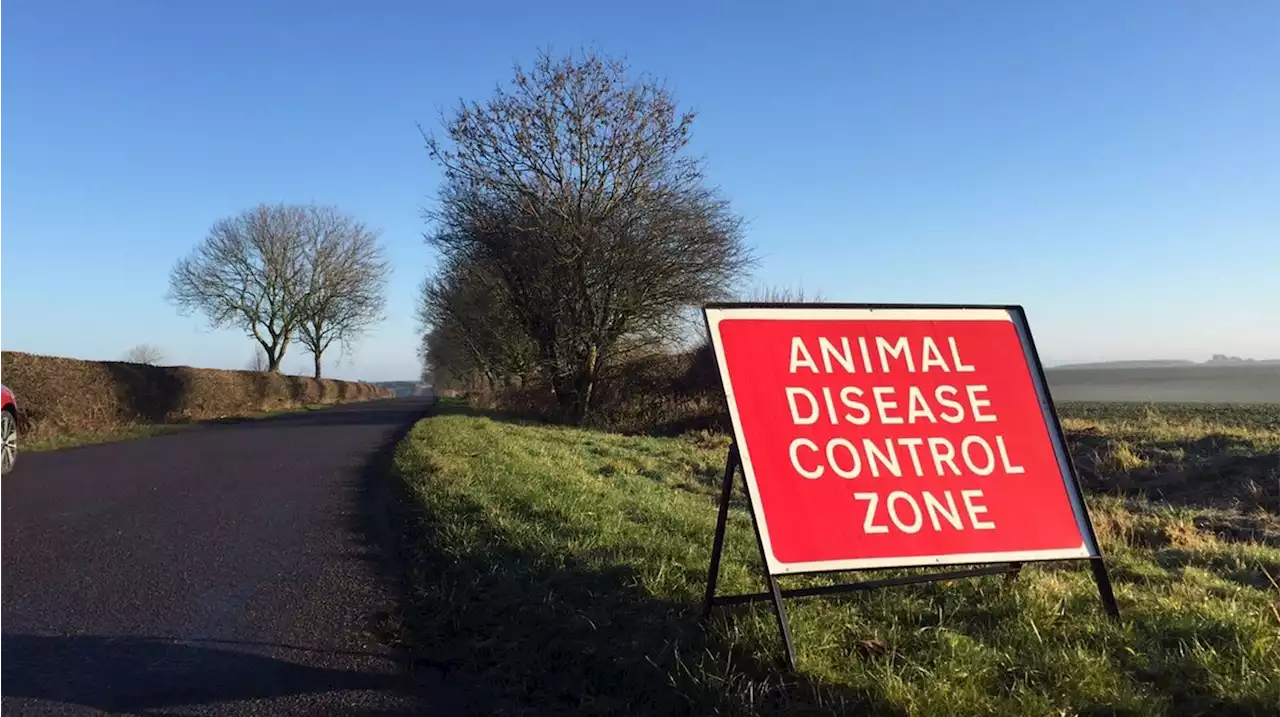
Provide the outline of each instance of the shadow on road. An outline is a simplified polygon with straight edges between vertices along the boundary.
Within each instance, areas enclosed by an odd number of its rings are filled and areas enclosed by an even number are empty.
[[[112,634],[44,635],[53,628],[11,625],[6,611],[2,667],[1,687],[7,715],[16,700],[33,699],[116,713],[160,714],[181,711],[183,705],[215,704],[278,698],[318,705],[315,714],[335,714],[327,705],[334,702],[344,714],[394,714],[371,703],[420,704],[436,674],[416,673],[402,651],[395,651],[397,630],[376,631],[393,649],[393,654],[363,641],[337,642],[351,649],[331,649],[284,644],[295,640],[253,643],[227,639],[179,639],[175,636],[115,633],[129,630],[101,629]],[[365,561],[390,598],[387,616],[394,617],[404,590],[388,515],[393,506],[388,489],[388,469],[397,443],[430,408],[430,401],[398,400],[345,405],[314,411],[238,421],[232,424],[201,426],[149,440],[170,441],[194,431],[319,426],[351,426],[360,437],[352,441],[365,455],[365,463],[343,475],[339,510],[352,516],[344,527],[354,537],[351,557]],[[368,672],[357,666],[368,661],[343,656],[396,662],[401,669],[387,671],[386,666]],[[350,712],[346,699],[362,706]],[[360,595],[351,603],[365,609]],[[401,709],[400,714],[421,712]],[[315,440],[326,440],[322,431]]]
[[[397,676],[360,673],[308,666],[268,656],[196,643],[149,637],[81,635],[75,636],[49,636],[7,633],[3,635],[2,695],[7,698],[29,698],[79,705],[109,712],[134,712],[183,705],[217,703],[354,690],[393,690],[404,684]]]
[[[229,428],[245,429],[260,428],[297,428],[321,426],[383,426],[400,425],[405,421],[406,411],[416,410],[406,399],[384,399],[375,401],[344,404],[259,417],[236,417],[203,421],[193,427],[199,430],[215,430]],[[429,404],[423,400],[420,405],[424,413]],[[408,431],[409,426],[403,427],[400,435]]]
[[[392,474],[396,448],[419,420],[434,414],[440,409],[435,398],[423,398],[410,401],[402,398],[362,410],[370,420],[398,424],[397,428],[365,462],[354,486],[356,507],[350,526],[362,548],[354,554],[370,566],[393,605],[390,613],[376,616],[378,638],[395,653],[393,658],[405,664],[417,691],[415,696],[424,707],[455,709],[460,702],[459,697],[443,685],[443,672],[428,662],[415,659],[405,633],[405,612],[410,600],[408,523],[411,513],[410,500],[403,483]],[[412,405],[413,420],[405,420],[406,404]],[[340,411],[334,411],[334,419],[340,419]],[[322,412],[311,417],[320,419],[326,412]],[[289,416],[301,420],[305,416]]]

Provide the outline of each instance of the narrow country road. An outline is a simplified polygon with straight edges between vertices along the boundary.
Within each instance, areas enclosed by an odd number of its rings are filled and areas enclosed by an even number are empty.
[[[389,541],[386,468],[394,442],[430,408],[427,398],[385,400],[191,430],[147,439],[20,456],[15,472],[3,479],[3,620],[2,690],[4,715],[134,714],[377,715],[438,713],[425,699],[432,687],[386,644],[388,617],[394,616],[399,582]]]

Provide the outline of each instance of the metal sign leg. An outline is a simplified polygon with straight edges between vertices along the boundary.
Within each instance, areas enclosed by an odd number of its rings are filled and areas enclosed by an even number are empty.
[[[735,443],[730,448],[727,455],[706,590],[701,619],[704,624],[708,621],[715,606],[771,600],[784,648],[784,663],[787,668],[794,669],[796,665],[796,656],[787,613],[783,600],[784,596],[797,597],[822,595],[900,585],[939,581],[993,574],[1005,574],[1007,581],[1016,580],[1024,564],[1016,561],[1004,565],[951,572],[928,574],[823,587],[783,590],[777,579],[769,570],[762,538],[745,476],[743,474],[743,487],[752,521],[768,591],[764,593],[722,596],[717,596],[718,576],[723,553],[728,514],[735,474],[740,464],[738,449]],[[1090,559],[1094,577],[1105,612],[1111,619],[1119,619],[1119,611],[1104,561],[1101,557]]]
[[[739,456],[736,443],[729,448],[721,491],[719,508],[702,614],[703,623],[709,619],[713,608],[717,604],[716,595],[719,567],[722,556],[734,475],[739,465]],[[770,595],[785,651],[785,664],[789,669],[795,666],[795,651],[791,636],[781,588],[777,580],[769,571],[762,540],[753,510],[748,510],[752,517],[755,535],[761,558],[764,576]],[[743,485],[747,500],[750,505],[750,495],[744,474]]]
[[[743,486],[753,523],[757,545],[759,549],[763,572],[769,589],[785,652],[785,666],[790,669],[794,669],[796,662],[795,651],[789,627],[787,613],[784,605],[782,592],[776,578],[769,570],[768,564],[762,539],[754,510],[750,508],[751,498],[744,473],[743,480]]]
[[[730,446],[726,461],[717,521],[714,538],[702,618],[704,622],[709,619],[715,600],[715,596],[726,528],[734,475],[739,461],[736,444]]]
[[[1103,607],[1108,616],[1114,620],[1119,620],[1120,615],[1105,562],[1101,557],[1090,559],[1093,575],[1098,588]]]

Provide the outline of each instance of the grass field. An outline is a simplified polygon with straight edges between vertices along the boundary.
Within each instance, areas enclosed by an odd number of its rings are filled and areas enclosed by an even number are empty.
[[[728,438],[705,433],[667,439],[632,437],[498,420],[452,405],[417,425],[396,453],[396,469],[416,506],[407,523],[413,588],[404,618],[405,636],[420,657],[445,669],[445,682],[467,696],[475,714],[1231,715],[1280,713],[1280,430],[1275,408],[1194,412],[1184,409],[1111,406],[1066,406],[1062,412],[1073,443],[1123,615],[1120,625],[1104,620],[1087,567],[1076,564],[1035,565],[1010,584],[998,577],[881,590],[844,597],[788,601],[799,660],[794,673],[777,668],[777,628],[767,604],[720,609],[706,632],[697,623],[715,522],[715,500]],[[740,498],[731,514],[722,574],[723,593],[763,589],[750,521]],[[819,583],[821,578],[794,578],[786,586]]]

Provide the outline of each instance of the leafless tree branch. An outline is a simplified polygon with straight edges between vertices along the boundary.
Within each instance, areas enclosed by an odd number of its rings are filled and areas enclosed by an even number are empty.
[[[306,289],[306,270],[304,238],[305,208],[297,206],[264,204],[215,223],[206,237],[190,255],[177,262],[171,273],[168,297],[184,314],[203,313],[213,328],[232,327],[241,329],[261,346],[268,360],[268,370],[276,371],[301,318],[301,298]]]
[[[323,353],[336,341],[345,346],[355,342],[363,331],[381,319],[384,306],[383,288],[390,269],[374,232],[330,206],[263,204],[215,223],[204,240],[171,270],[168,298],[185,314],[203,313],[213,328],[238,327],[254,340],[263,353],[264,370],[278,371],[288,346],[295,337],[314,356],[315,376],[320,377]]]
[[[335,342],[350,348],[370,326],[382,320],[385,304],[384,289],[391,270],[391,264],[386,260],[376,232],[370,230],[361,223],[331,207],[307,207],[303,231],[307,272],[306,288],[301,301],[298,340],[314,358],[314,377],[321,378],[323,353]]]
[[[715,190],[705,185],[700,161],[685,154],[694,114],[678,111],[667,88],[647,78],[631,79],[623,62],[588,53],[579,58],[541,55],[529,73],[517,67],[509,89],[499,88],[486,103],[462,103],[445,125],[446,139],[425,135],[429,155],[444,168],[438,208],[427,215],[438,227],[429,239],[445,258],[442,283],[427,287],[423,298],[441,311],[452,303],[429,294],[459,290],[448,275],[468,271],[482,278],[493,297],[487,312],[504,312],[503,321],[518,328],[535,353],[538,369],[550,383],[567,418],[585,420],[594,386],[605,369],[633,347],[656,345],[671,338],[682,312],[707,301],[728,296],[733,284],[754,261],[742,237],[743,222]],[[447,325],[436,322],[436,339],[475,344],[476,316]],[[465,312],[478,309],[464,300]],[[493,364],[491,354],[480,363]]]

